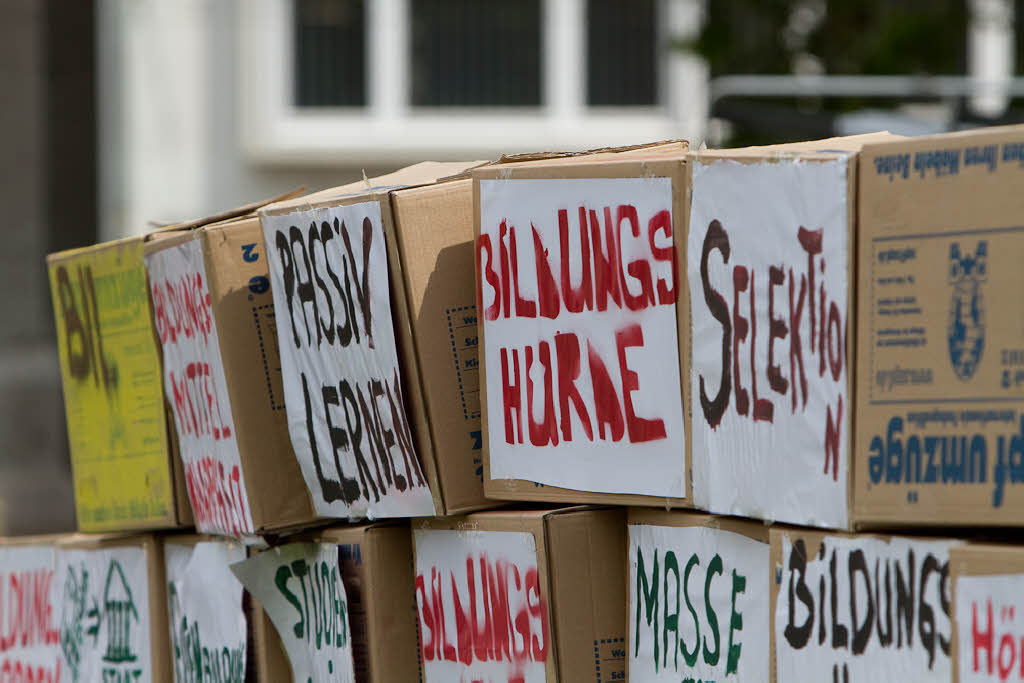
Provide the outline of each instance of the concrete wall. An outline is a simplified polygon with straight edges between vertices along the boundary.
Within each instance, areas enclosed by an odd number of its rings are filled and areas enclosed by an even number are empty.
[[[32,533],[73,529],[75,521],[57,358],[44,257],[53,245],[82,231],[83,225],[95,227],[95,219],[89,216],[91,198],[81,204],[81,195],[73,191],[61,198],[52,196],[50,191],[73,179],[76,153],[67,149],[67,167],[50,160],[64,148],[77,146],[72,130],[60,124],[86,102],[65,102],[61,97],[74,92],[75,74],[61,69],[73,61],[66,59],[68,53],[87,54],[91,39],[82,43],[71,36],[60,46],[50,39],[51,4],[30,0],[0,0],[0,92],[5,92],[0,121],[0,204],[5,210],[0,226],[3,243],[0,259],[0,367],[0,533]],[[65,229],[63,239],[54,236],[62,227],[51,221],[67,220],[78,212],[78,221]],[[80,14],[80,8],[70,8],[60,21],[65,26]],[[67,203],[58,210],[50,209],[62,200]],[[84,195],[91,196],[94,190],[86,184]],[[54,135],[55,126],[68,135]]]

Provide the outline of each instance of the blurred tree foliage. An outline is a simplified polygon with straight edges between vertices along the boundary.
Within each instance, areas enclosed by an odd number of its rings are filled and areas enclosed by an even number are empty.
[[[966,0],[828,0],[824,2],[809,2],[798,0],[708,0],[706,25],[694,48],[708,60],[713,76],[734,73],[791,74],[794,60],[801,52],[814,55],[829,74],[904,74],[913,73],[956,74],[964,71],[967,16]],[[794,13],[823,15],[804,36],[794,24]]]
[[[708,60],[712,77],[730,74],[777,74],[810,73],[878,75],[893,74],[964,74],[966,67],[968,0],[707,0],[705,28],[691,47]],[[759,143],[830,134],[834,115],[864,107],[894,106],[896,102],[877,99],[839,98],[796,100],[792,98],[733,99],[722,102],[713,114],[732,120],[738,126],[733,144]],[[1024,10],[1024,0],[1015,0],[1019,18]],[[1022,40],[1018,36],[1018,54],[1022,56]]]
[[[953,74],[964,73],[965,67],[967,13],[966,0],[830,0],[824,20],[819,28],[811,34],[807,50],[822,59],[828,73],[845,74],[904,74],[908,73]]]

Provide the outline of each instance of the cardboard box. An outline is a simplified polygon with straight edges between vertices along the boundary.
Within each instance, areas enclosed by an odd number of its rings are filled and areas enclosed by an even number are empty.
[[[93,532],[189,527],[194,523],[170,407],[165,399],[160,350],[144,263],[145,244],[165,240],[207,224],[253,213],[265,200],[202,218],[172,224],[147,234],[47,255],[47,260],[57,331],[79,530]],[[272,198],[277,201],[295,193]]]
[[[60,591],[63,587],[57,575],[56,544],[61,536],[35,536],[16,538],[0,538],[0,635],[0,677],[10,680],[59,681],[66,668],[62,660],[60,641],[61,605]]]
[[[493,506],[484,495],[475,293],[473,282],[473,239],[472,182],[467,178],[391,192],[395,240],[400,263],[401,288],[408,301],[408,317],[395,319],[412,341],[415,366],[403,365],[408,394],[419,394],[425,420],[420,429],[425,432],[422,449],[416,444],[432,482],[435,510],[438,515],[458,514]]]
[[[391,198],[394,190],[425,185],[465,171],[480,162],[423,163],[392,174],[269,206],[260,212],[277,321],[285,403],[291,441],[317,515],[324,518],[395,517],[435,514],[487,505],[480,492],[474,459],[473,420],[452,388],[459,383],[458,368],[452,368],[452,339],[447,320],[450,311],[460,315],[473,298],[469,271],[446,271],[447,258],[460,259],[459,245],[469,239],[466,217],[470,199],[464,182]]]
[[[157,683],[171,683],[172,677],[164,563],[160,541],[153,535],[75,535],[62,538],[57,545],[57,577],[61,599],[59,640],[66,679],[80,681],[145,680]]]
[[[412,562],[412,540],[407,523],[379,522],[352,526],[329,528],[303,534],[292,539],[337,546],[342,578],[348,603],[348,617],[356,679],[366,683],[419,680],[420,668]],[[289,663],[277,632],[261,607],[255,612],[258,625],[256,645],[258,668],[257,681],[292,681]]]
[[[855,216],[857,153],[869,141],[893,138],[884,133],[786,145],[692,152],[689,165],[692,193],[687,219],[687,277],[691,307],[689,395],[694,502],[708,511],[825,528],[848,528],[851,490],[853,343]]]
[[[954,683],[1020,680],[1021,645],[1024,628],[1024,549],[1019,546],[972,545],[953,548],[950,553],[951,590],[954,613],[952,652]]]
[[[690,506],[682,386],[688,361],[684,344],[688,302],[679,289],[678,265],[683,255],[682,225],[686,194],[685,143],[671,143],[636,149],[562,158],[528,160],[473,170],[479,324],[485,494],[493,499]]]
[[[288,438],[272,295],[269,288],[268,264],[258,217],[250,215],[167,236],[146,246],[145,251],[155,309],[156,327],[161,337],[168,397],[176,416],[186,480],[200,531],[247,538],[268,530],[301,526],[317,519]],[[193,410],[187,386],[212,378],[212,401]],[[211,372],[187,381],[189,366],[205,363]],[[198,310],[196,325],[178,311]],[[200,334],[186,334],[194,327]]]
[[[162,538],[166,585],[164,594],[167,604],[170,637],[169,648],[173,678],[177,682],[200,680],[208,676],[212,680],[235,681],[255,680],[246,674],[251,651],[251,620],[244,589],[232,572],[229,566],[246,558],[246,549],[242,544],[212,536],[190,535],[173,535]]]
[[[284,681],[355,681],[352,632],[349,626],[349,606],[346,588],[342,579],[337,546],[329,543],[290,542],[261,552],[250,547],[250,557],[231,568],[253,599],[257,680]]]
[[[704,680],[768,681],[770,674],[770,575],[768,527],[759,522],[688,512],[633,508],[628,511],[628,596],[627,680],[659,681]],[[715,644],[714,648],[702,648],[702,643]]]
[[[166,528],[191,525],[192,517],[166,411],[161,377],[160,354],[154,330],[143,262],[144,237],[139,236],[49,255],[47,260],[56,324],[79,530],[91,532],[136,529]]]
[[[925,525],[1019,525],[1024,507],[1024,470],[1024,336],[1024,194],[1024,125],[918,138],[865,146],[859,173],[859,267],[857,423],[854,518],[860,526]]]
[[[960,541],[938,538],[838,533],[774,526],[771,530],[772,681],[780,683],[799,680],[868,681],[878,680],[947,682],[951,680],[952,604],[949,595],[949,553]]]
[[[511,511],[487,511],[456,518],[413,520],[415,579],[424,681],[481,680],[506,680],[515,675],[525,680],[606,682],[625,679],[625,511],[621,509],[574,507],[555,510]]]

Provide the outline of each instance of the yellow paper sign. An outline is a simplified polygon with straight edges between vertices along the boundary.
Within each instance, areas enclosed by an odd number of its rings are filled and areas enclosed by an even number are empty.
[[[86,532],[173,525],[175,521],[159,353],[152,327],[143,260],[143,239],[133,238],[50,256],[48,261],[66,408],[79,528]]]

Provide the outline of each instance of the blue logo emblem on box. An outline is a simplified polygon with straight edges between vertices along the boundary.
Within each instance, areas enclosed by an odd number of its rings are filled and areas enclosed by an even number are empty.
[[[948,328],[948,339],[951,364],[957,376],[962,380],[968,380],[975,374],[983,353],[985,328],[985,315],[981,284],[986,281],[987,240],[978,241],[975,252],[961,253],[960,243],[955,242],[950,245],[949,279],[952,289]]]

